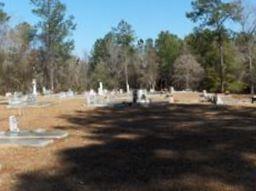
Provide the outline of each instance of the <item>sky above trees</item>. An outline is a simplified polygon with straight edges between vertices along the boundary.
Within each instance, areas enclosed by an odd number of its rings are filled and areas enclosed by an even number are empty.
[[[74,32],[75,48],[74,53],[79,56],[83,56],[85,52],[89,53],[96,39],[101,38],[122,19],[123,19],[130,23],[135,31],[138,38],[156,38],[160,30],[168,30],[172,33],[177,35],[182,38],[186,35],[190,33],[195,25],[186,18],[185,13],[191,9],[191,0],[62,0],[62,2],[66,4],[68,13],[74,15],[77,26],[76,30]],[[29,0],[2,0],[5,4],[5,9],[8,14],[12,16],[11,22],[14,25],[23,21],[26,21],[33,24],[37,22],[37,18],[30,12],[32,7]],[[236,28],[236,26],[234,26],[230,23],[231,27]],[[242,0],[245,1],[254,1],[252,0]]]

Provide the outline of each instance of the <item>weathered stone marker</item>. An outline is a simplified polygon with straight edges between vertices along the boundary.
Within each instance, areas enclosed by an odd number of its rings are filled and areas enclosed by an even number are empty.
[[[175,91],[173,86],[171,86],[170,88],[170,92],[172,95]]]
[[[174,96],[172,95],[170,95],[169,100],[170,105],[171,104],[174,103]]]
[[[220,95],[217,94],[215,99],[217,99],[215,101],[216,105],[224,105],[224,103],[220,96]]]
[[[20,129],[18,127],[18,121],[15,116],[13,116],[13,115],[9,117],[9,129],[11,133],[16,133],[20,132]]]
[[[105,95],[104,94],[103,90],[103,86],[102,82],[99,82],[98,94],[101,96]]]
[[[32,83],[33,87],[33,91],[32,94],[36,96],[37,96],[37,86],[36,79],[33,79]]]

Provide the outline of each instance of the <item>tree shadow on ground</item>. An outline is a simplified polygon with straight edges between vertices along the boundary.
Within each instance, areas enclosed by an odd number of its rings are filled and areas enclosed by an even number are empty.
[[[255,190],[256,174],[256,129],[246,127],[255,125],[256,109],[249,108],[235,109],[231,107],[218,107],[207,105],[168,105],[158,103],[148,107],[106,108],[97,109],[93,112],[77,111],[75,115],[66,115],[60,116],[72,124],[72,128],[80,129],[82,138],[98,141],[98,144],[75,148],[60,150],[59,154],[63,168],[52,174],[45,172],[32,172],[20,175],[16,190],[36,191],[46,191],[60,190],[64,191],[87,190],[123,190],[127,191],[142,190],[148,191],[153,190],[168,190],[175,191],[179,190],[196,191],[202,190],[206,191],[229,190]]]

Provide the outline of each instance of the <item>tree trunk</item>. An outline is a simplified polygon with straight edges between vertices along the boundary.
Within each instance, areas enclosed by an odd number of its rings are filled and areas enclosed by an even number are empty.
[[[152,88],[155,92],[156,83],[155,80],[152,84]]]
[[[224,91],[224,51],[223,44],[221,41],[220,43],[219,49],[220,53],[220,90],[222,94]]]
[[[185,75],[186,80],[185,78],[186,82],[186,86],[185,84],[186,87],[186,90],[190,89],[189,88],[189,71],[186,71],[186,77]]]
[[[250,88],[251,94],[254,94],[255,93],[254,88],[253,72],[252,57],[252,56],[249,52],[249,65],[250,79]]]
[[[54,91],[54,70],[52,67],[50,70],[50,86],[52,91]]]
[[[129,93],[129,85],[128,72],[128,68],[126,62],[125,65],[125,73],[126,87],[126,92]]]

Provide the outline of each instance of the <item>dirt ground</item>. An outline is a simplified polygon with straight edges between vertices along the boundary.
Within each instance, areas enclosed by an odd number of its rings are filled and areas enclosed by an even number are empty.
[[[37,108],[7,109],[4,100],[0,106],[0,131],[8,130],[8,115],[17,115],[20,122],[20,128],[25,129],[43,128],[48,129],[62,129],[69,132],[69,137],[41,149],[21,147],[0,147],[0,191],[106,191],[111,190],[136,191],[256,191],[256,106],[223,106],[217,107],[213,105],[198,102],[199,96],[195,94],[184,94],[175,95],[177,103],[169,105],[164,95],[152,98],[153,102],[149,107],[103,108],[92,109],[84,106],[84,99],[80,98],[67,100],[47,99],[52,103],[50,107]]]

